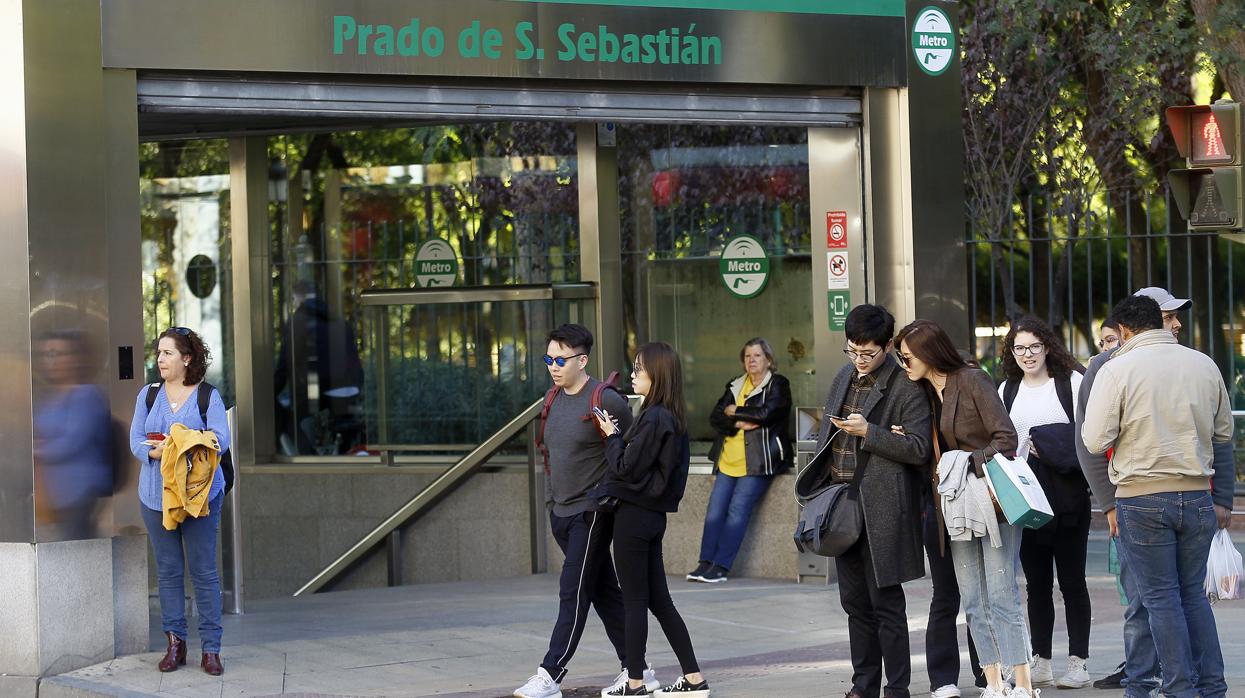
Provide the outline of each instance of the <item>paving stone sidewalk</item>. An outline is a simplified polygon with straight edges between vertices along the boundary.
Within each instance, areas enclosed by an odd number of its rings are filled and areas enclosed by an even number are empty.
[[[508,695],[533,673],[546,648],[556,604],[557,578],[550,574],[518,578],[322,594],[309,598],[251,602],[244,616],[225,616],[224,677],[210,678],[197,668],[198,644],[192,634],[190,664],[180,671],[162,675],[156,670],[157,652],[122,658],[43,681],[39,696],[83,698],[89,696],[220,698],[239,696],[442,696],[491,698]],[[733,580],[721,585],[688,584],[679,577],[669,580],[716,698],[739,696],[809,697],[842,696],[850,687],[851,670],[846,621],[834,586],[779,580]],[[1111,672],[1122,658],[1121,609],[1113,578],[1105,573],[1105,539],[1091,539],[1090,582],[1094,610],[1089,667],[1095,678]],[[565,696],[594,696],[617,672],[617,661],[598,620],[592,616],[563,687]],[[1224,602],[1215,606],[1232,697],[1245,694],[1245,602]],[[925,579],[906,585],[913,652],[913,697],[928,696],[923,650],[930,587]],[[651,621],[649,658],[663,681],[677,676],[676,661],[655,621]],[[1047,697],[1116,696],[1117,691],[1047,689]],[[1056,655],[1067,642],[1057,593]],[[965,696],[976,696],[964,655],[961,685]],[[153,632],[153,648],[164,646],[157,624]],[[1064,667],[1056,657],[1057,676]]]

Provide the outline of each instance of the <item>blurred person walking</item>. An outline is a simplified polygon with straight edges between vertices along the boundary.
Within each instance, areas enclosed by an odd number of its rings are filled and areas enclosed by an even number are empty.
[[[1014,321],[1005,339],[1002,364],[1005,380],[998,389],[1017,433],[1020,454],[1025,454],[1052,507],[1055,518],[1040,529],[1023,529],[1020,556],[1027,587],[1027,606],[1033,652],[1031,664],[1032,681],[1035,686],[1056,685],[1060,688],[1083,688],[1093,682],[1085,667],[1089,652],[1091,605],[1085,574],[1091,511],[1088,486],[1077,459],[1073,424],[1076,416],[1075,395],[1082,383],[1081,366],[1064,347],[1048,323],[1032,316],[1023,316]],[[1053,599],[1056,570],[1064,607],[1069,640],[1066,671],[1056,682],[1052,666],[1052,651],[1055,611]]]
[[[674,605],[667,586],[662,550],[668,514],[676,512],[686,485],[690,456],[689,440],[686,427],[681,364],[677,353],[667,343],[655,342],[639,347],[632,372],[633,390],[642,396],[642,408],[633,425],[624,432],[612,414],[605,410],[596,415],[597,424],[607,436],[606,453],[609,469],[598,491],[603,500],[616,506],[613,536],[614,556],[626,613],[626,683],[607,689],[606,696],[650,695],[645,680],[649,611],[656,617],[679,662],[683,674],[672,684],[654,691],[657,696],[708,698],[710,689],[700,670],[687,628]]]
[[[705,517],[698,566],[686,576],[692,582],[718,583],[726,581],[744,538],[753,512],[775,476],[791,466],[794,455],[788,431],[792,399],[789,381],[778,373],[773,350],[767,340],[758,336],[747,341],[739,353],[745,374],[731,380],[710,415],[710,423],[718,434],[709,453],[709,459],[714,462],[715,475]]]
[[[224,470],[215,468],[206,498],[208,510],[202,517],[189,517],[171,528],[165,528],[165,497],[172,484],[164,481],[161,465],[174,425],[211,433],[223,454],[231,446],[225,406],[219,392],[212,388],[205,420],[196,407],[199,390],[211,388],[203,380],[212,355],[198,334],[185,327],[172,327],[160,334],[155,344],[157,366],[162,380],[149,409],[147,396],[150,386],[143,386],[138,395],[130,431],[130,448],[141,464],[138,487],[143,521],[150,537],[157,568],[162,627],[169,644],[157,668],[167,673],[186,663],[188,630],[185,609],[183,569],[189,569],[199,616],[198,630],[202,647],[201,668],[210,675],[223,674],[220,654],[222,633],[220,580],[217,564],[217,539],[225,487]]]
[[[952,535],[951,548],[961,598],[987,683],[982,698],[1029,698],[1039,694],[1030,681],[1028,632],[1016,579],[1020,529],[995,516],[990,537],[958,540]],[[985,463],[997,453],[1012,454],[1017,446],[1016,432],[988,374],[966,365],[944,330],[929,320],[915,320],[900,331],[898,358],[912,380],[925,382],[934,399],[936,423],[944,462],[953,450],[967,455],[967,477],[984,478]],[[1009,691],[1003,679],[1004,666],[1010,666],[1017,686]]]

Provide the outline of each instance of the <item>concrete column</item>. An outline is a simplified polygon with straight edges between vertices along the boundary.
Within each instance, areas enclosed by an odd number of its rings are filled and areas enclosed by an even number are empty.
[[[0,190],[0,391],[6,406],[0,413],[0,655],[0,696],[35,696],[39,678],[114,658],[120,644],[126,652],[143,648],[146,636],[146,539],[141,535],[113,539],[111,518],[98,522],[95,539],[63,540],[78,534],[44,512],[65,506],[49,494],[65,475],[39,463],[35,424],[38,406],[55,393],[48,371],[32,371],[42,357],[38,339],[46,332],[70,332],[82,342],[72,351],[82,369],[72,382],[106,396],[114,417],[128,422],[140,381],[120,379],[117,343],[133,346],[141,363],[140,295],[113,285],[114,277],[131,275],[130,291],[137,288],[137,118],[132,75],[106,78],[101,63],[99,0],[0,0],[0,90],[6,97],[0,109],[0,174],[7,185]]]

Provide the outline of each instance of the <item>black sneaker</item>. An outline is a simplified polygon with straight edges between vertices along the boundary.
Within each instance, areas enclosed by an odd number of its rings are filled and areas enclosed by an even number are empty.
[[[709,686],[706,680],[695,684],[689,682],[686,676],[681,676],[674,684],[657,690],[653,695],[658,697],[679,698],[708,698],[710,694]]]
[[[705,581],[701,578],[709,569],[713,565],[709,562],[703,560],[698,562],[698,564],[696,568],[686,576],[686,580],[690,582],[700,582]]]
[[[728,570],[718,565],[714,564],[709,569],[709,570],[698,577],[699,581],[711,584],[719,583],[727,581],[727,576]]]
[[[1117,671],[1112,674],[1093,682],[1093,687],[1097,689],[1118,689],[1123,688],[1122,681],[1125,675],[1124,670],[1124,662],[1117,667]]]
[[[642,685],[638,688],[630,688],[628,682],[624,680],[620,685],[609,691],[604,693],[605,696],[646,696],[651,695],[646,686]]]

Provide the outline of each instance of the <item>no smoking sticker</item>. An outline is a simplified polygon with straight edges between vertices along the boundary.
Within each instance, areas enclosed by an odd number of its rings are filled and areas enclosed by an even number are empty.
[[[848,251],[844,249],[827,252],[828,290],[845,290],[849,288],[850,265]]]
[[[847,229],[847,215],[845,211],[830,211],[826,213],[827,221],[827,247],[830,249],[842,249],[846,248],[848,244]]]

